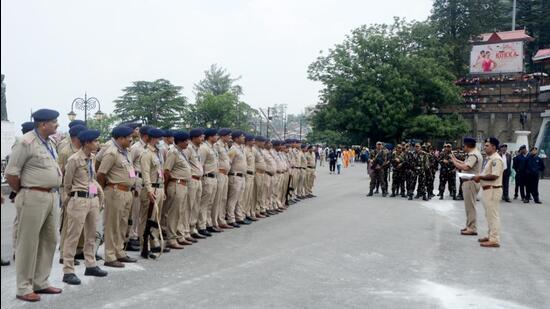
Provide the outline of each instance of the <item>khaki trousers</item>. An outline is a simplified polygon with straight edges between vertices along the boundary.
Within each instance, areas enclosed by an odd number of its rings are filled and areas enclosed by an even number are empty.
[[[79,239],[83,235],[85,240],[84,247],[85,267],[96,267],[95,253],[96,237],[96,228],[99,217],[99,197],[89,198],[71,197],[66,208],[67,225],[66,237],[63,250],[63,259],[64,265],[63,270],[64,274],[74,273],[74,258]]]
[[[281,188],[282,204],[285,205],[286,205],[287,199],[287,190],[290,180],[290,174],[289,172],[285,172],[283,175],[283,184]]]
[[[62,207],[60,213],[61,213],[60,218],[61,222],[62,222],[60,234],[60,242],[59,246],[60,252],[60,256],[63,257],[64,243],[66,239],[67,235],[67,233],[68,217],[66,213],[69,200],[68,198],[66,201],[62,202]],[[81,253],[84,246],[85,239],[84,241],[84,236],[85,235],[81,234],[77,245],[77,253]],[[63,193],[60,193],[60,196],[63,196]]]
[[[256,173],[255,176],[255,213],[257,214],[261,212],[265,212],[265,196],[264,198],[265,192],[266,194],[264,183],[265,185],[265,178],[270,176],[264,173]]]
[[[217,178],[209,177],[203,177],[202,184],[202,190],[198,221],[198,229],[201,230],[206,229],[207,223],[209,217],[208,214],[213,212],[214,202],[216,197],[217,185]]]
[[[465,205],[466,217],[467,219],[466,223],[466,227],[472,231],[477,232],[476,214],[476,210],[475,208],[477,195],[480,189],[480,184],[471,180],[469,181],[464,181],[462,185],[463,195]]]
[[[211,226],[219,227],[220,224],[226,224],[225,217],[226,213],[225,212],[225,206],[227,202],[228,186],[228,176],[220,172],[217,177],[217,188],[214,203],[212,208],[212,212],[210,213],[208,225]]]
[[[108,186],[104,189],[105,197],[104,224],[105,254],[105,262],[111,262],[126,256],[124,245],[128,224],[128,220],[133,200],[132,192],[121,191],[110,186]]]
[[[272,187],[274,176],[271,176],[267,174],[265,174],[263,188],[264,192],[265,192],[263,196],[264,200],[264,210],[272,210],[273,208],[272,197],[273,187]]]
[[[305,196],[306,194],[305,190],[306,186],[306,180],[307,182],[306,175],[306,170],[304,169],[300,169],[299,184],[298,183],[299,193],[298,191],[299,196]]]
[[[140,195],[142,188],[142,178],[136,178],[135,190],[133,194],[133,202],[131,208],[131,217],[132,225],[129,225],[128,230],[128,234],[130,239],[138,239],[143,235],[138,235],[139,228],[140,208],[141,204]]]
[[[484,206],[485,210],[486,219],[488,224],[488,236],[489,240],[500,244],[500,218],[499,214],[500,208],[500,203],[502,196],[503,192],[502,188],[491,188],[493,189],[483,190],[482,193],[482,202]]]
[[[157,207],[153,208],[150,218],[148,215],[148,211],[150,206],[150,201],[146,190],[145,188],[141,190],[140,198],[141,196],[140,213],[138,235],[143,236],[145,229],[148,218],[156,222],[157,220],[157,216],[161,218],[160,221],[162,222],[157,222],[161,228],[164,224],[162,218],[163,208],[165,197],[164,188],[153,188],[156,199]],[[149,244],[151,248],[160,246],[160,229],[154,229],[152,232],[152,236]],[[143,243],[143,237],[140,237],[140,246],[147,245]]]
[[[229,223],[235,223],[236,212],[238,213],[240,218],[245,217],[241,208],[237,208],[238,202],[242,197],[244,193],[245,187],[245,178],[237,176],[229,176],[228,191],[228,196],[226,209],[227,221]]]
[[[181,210],[180,215],[180,219],[178,222],[177,231],[176,235],[178,240],[180,240],[190,236],[190,230],[189,228],[191,212],[189,196],[189,193],[192,180],[186,184],[186,192],[182,207],[179,209]]]
[[[273,187],[272,192],[272,199],[273,207],[276,208],[281,208],[282,206],[280,199],[281,188],[282,180],[282,174],[278,173],[277,173],[272,177],[273,181],[272,186]]]
[[[296,198],[298,189],[297,187],[299,175],[299,169],[293,168],[290,170],[291,176],[292,174],[291,187],[294,189],[291,191],[290,198],[292,199]]]
[[[238,205],[242,210],[244,217],[237,217],[238,220],[243,220],[247,217],[255,217],[254,210],[252,206],[254,201],[252,197],[254,186],[254,182],[255,176],[253,175],[246,174],[245,179],[245,187],[244,192],[242,198],[238,201]]]
[[[305,191],[306,195],[311,194],[313,194],[313,188],[315,177],[315,169],[311,168],[307,168],[306,171],[306,189]]]
[[[48,279],[50,275],[57,242],[58,198],[58,193],[49,193],[26,189],[22,189],[17,195],[15,201],[15,205],[19,222],[17,230],[16,261],[16,282],[17,286],[16,295],[21,296],[50,286]]]
[[[200,206],[201,202],[202,190],[202,182],[199,180],[191,179],[188,188],[188,198],[190,211],[190,215],[188,231],[189,234],[197,233],[197,226]]]
[[[185,204],[188,193],[188,187],[182,183],[178,183],[172,180],[168,185],[166,190],[167,196],[164,204],[164,208],[166,216],[164,220],[166,228],[167,240],[174,240],[186,236],[182,233],[178,234],[178,227],[184,224],[188,225],[188,213],[186,213]]]

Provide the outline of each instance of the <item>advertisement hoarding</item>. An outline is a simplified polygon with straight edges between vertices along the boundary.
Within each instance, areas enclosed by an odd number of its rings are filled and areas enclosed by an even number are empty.
[[[523,72],[523,59],[524,55],[523,48],[523,42],[511,42],[492,44],[476,45],[472,46],[472,50],[470,56],[470,73],[475,74],[485,74],[512,73]]]

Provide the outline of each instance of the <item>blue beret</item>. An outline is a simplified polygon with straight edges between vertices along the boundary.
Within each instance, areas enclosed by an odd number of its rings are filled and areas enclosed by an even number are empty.
[[[118,126],[114,128],[113,128],[111,136],[115,138],[121,137],[125,137],[129,136],[133,133],[133,129],[131,127],[125,126]]]
[[[143,135],[148,135],[148,131],[153,127],[149,126],[142,126],[140,129],[140,134]]]
[[[281,146],[283,144],[282,141],[278,140],[274,140],[273,142],[272,140],[272,145],[275,146]]]
[[[34,122],[25,122],[21,124],[22,129],[21,129],[23,134],[24,134],[34,129]]]
[[[83,143],[90,142],[96,139],[100,136],[100,131],[96,130],[90,130],[86,129],[78,133],[78,138],[82,144]]]
[[[203,130],[200,128],[196,128],[194,129],[193,129],[189,132],[190,138],[200,137],[200,136],[204,134]]]
[[[70,122],[68,126],[70,128],[75,127],[73,126],[80,125],[86,127],[86,123],[82,120],[74,120]]]
[[[235,131],[231,133],[232,138],[237,138],[241,136],[242,135],[244,135],[244,132],[239,130]]]
[[[32,114],[32,116],[35,122],[48,121],[50,121],[58,118],[59,114],[57,111],[48,109],[39,109]]]
[[[289,139],[285,139],[285,143],[290,144],[288,143],[292,143],[292,139],[288,138]]]
[[[264,137],[260,135],[259,135],[255,137],[255,140],[261,142],[265,142],[267,139]]]
[[[187,132],[183,131],[175,131],[173,135],[174,137],[174,142],[177,143],[181,141],[184,141],[189,139],[189,134]]]
[[[223,128],[219,130],[218,135],[223,136],[225,136],[231,134],[231,129],[227,128]]]
[[[465,137],[463,140],[464,144],[468,144],[467,143],[471,144],[471,143],[475,144],[476,142],[476,140],[474,138],[470,137]]]
[[[214,135],[218,134],[218,130],[213,128],[206,128],[208,129],[204,130],[203,135],[204,133],[205,137],[216,136]]]
[[[500,142],[497,138],[493,137],[488,137],[490,138],[487,138],[485,142],[487,142],[493,145],[498,148],[500,143]]]
[[[124,122],[126,123],[121,123],[121,125],[124,125],[129,127],[133,129],[134,129],[141,126],[141,124],[137,122]]]
[[[164,131],[156,128],[151,128],[150,130],[149,128],[147,135],[151,138],[159,138],[163,137],[164,133]]]
[[[70,128],[69,133],[70,137],[76,137],[78,136],[80,132],[84,131],[88,128],[83,125],[74,125],[74,126]]]
[[[302,143],[301,148],[306,148],[309,146],[307,144],[303,144]]]
[[[173,137],[174,132],[172,130],[166,129],[167,130],[163,130],[163,137]]]
[[[245,139],[248,143],[248,141],[253,141],[255,140],[255,136],[251,134],[245,134]]]

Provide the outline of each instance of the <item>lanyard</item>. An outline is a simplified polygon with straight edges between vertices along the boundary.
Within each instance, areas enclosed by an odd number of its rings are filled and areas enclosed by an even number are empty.
[[[159,160],[161,167],[161,169],[164,163],[163,160],[164,160],[162,155],[160,155],[160,151],[158,148],[157,151],[155,153],[157,157]]]
[[[179,149],[178,147],[178,150],[179,154],[183,157],[185,161],[189,164],[189,161],[185,154],[184,155],[183,149]]]
[[[54,160],[55,161],[57,161],[56,155],[54,150],[48,142],[41,137],[36,129],[35,128],[35,133],[40,140],[48,151]]]
[[[117,148],[120,153],[123,154],[126,159],[127,162],[131,165],[132,165],[128,157],[128,154],[127,150],[123,150],[122,147],[121,147],[117,144],[119,143],[113,142],[114,144]]]
[[[90,158],[85,159],[87,160],[88,172],[89,180],[91,183],[94,178],[94,170],[92,166],[92,159]]]

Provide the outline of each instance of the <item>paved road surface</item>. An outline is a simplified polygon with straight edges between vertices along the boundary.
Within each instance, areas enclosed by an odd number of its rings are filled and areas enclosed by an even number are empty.
[[[63,295],[45,296],[37,306],[15,300],[15,275],[13,266],[1,268],[1,302],[2,308],[184,308],[494,308],[550,308],[550,180],[541,181],[544,206],[516,202],[502,205],[502,247],[498,249],[479,248],[475,237],[460,236],[458,232],[465,220],[462,202],[432,200],[428,202],[365,196],[368,181],[363,164],[344,170],[343,175],[329,175],[326,166],[319,170],[316,190],[317,198],[304,201],[282,214],[265,219],[250,226],[223,233],[180,251],[163,255],[159,262],[142,260],[122,270],[107,269],[110,275],[104,279],[83,277],[84,266],[79,266],[76,271],[84,283],[80,286],[63,285],[61,266],[55,262],[51,280],[55,286],[64,287]],[[2,255],[5,259],[11,255],[11,223],[14,213],[13,204],[2,206]],[[486,231],[483,209],[479,205],[480,231]]]

